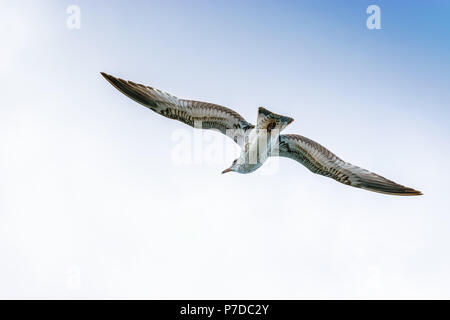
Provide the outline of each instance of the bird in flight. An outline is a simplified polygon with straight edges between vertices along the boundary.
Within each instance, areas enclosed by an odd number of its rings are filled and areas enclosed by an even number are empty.
[[[241,148],[241,153],[239,158],[233,161],[232,165],[222,172],[251,173],[260,167],[268,157],[277,156],[293,159],[306,167],[314,173],[328,177],[347,185],[371,191],[393,195],[408,196],[423,195],[420,191],[401,185],[369,171],[344,161],[320,144],[303,136],[294,134],[279,134],[283,129],[292,122],[292,118],[273,113],[262,107],[258,109],[257,123],[256,127],[247,121],[239,114],[232,109],[211,103],[181,99],[151,87],[114,77],[102,72],[102,76],[121,92],[138,103],[168,118],[180,121],[193,127],[205,129],[214,129],[232,138]]]

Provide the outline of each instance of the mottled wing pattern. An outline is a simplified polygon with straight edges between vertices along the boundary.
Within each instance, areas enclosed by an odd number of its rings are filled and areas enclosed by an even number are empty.
[[[233,110],[222,106],[210,103],[190,100],[183,100],[154,88],[140,84],[114,77],[105,73],[101,73],[114,87],[130,98],[148,108],[168,118],[180,121],[193,127],[199,127],[203,129],[215,129],[229,136],[237,143],[242,144],[245,131],[255,127],[246,121],[243,117]]]
[[[323,146],[308,138],[298,135],[289,134],[285,135],[280,135],[279,142],[279,156],[293,159],[307,167],[311,172],[332,178],[340,182],[351,186],[385,194],[410,196],[408,195],[421,195],[421,192],[408,187],[403,186],[362,168],[353,165],[342,160]]]

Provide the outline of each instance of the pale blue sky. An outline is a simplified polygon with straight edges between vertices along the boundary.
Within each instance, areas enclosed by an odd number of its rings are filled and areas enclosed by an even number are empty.
[[[449,158],[450,38],[450,2],[442,1],[151,1],[2,1],[0,16],[0,84],[3,88],[0,98],[0,250],[0,297],[86,298],[450,298],[449,253],[450,206],[447,164]],[[249,121],[254,123],[258,105],[296,119],[284,132],[301,134],[316,140],[347,161],[424,192],[424,196],[412,198],[392,197],[351,188],[315,174],[294,162],[282,158],[277,174],[219,175],[234,160],[232,156],[217,164],[175,165],[172,160],[174,131],[189,128],[153,113],[121,95],[100,76],[100,71],[152,86],[181,97],[212,102],[234,108]],[[366,29],[366,7],[371,4],[380,5],[382,30]],[[74,3],[81,8],[81,30],[69,30],[66,26],[67,6]]]

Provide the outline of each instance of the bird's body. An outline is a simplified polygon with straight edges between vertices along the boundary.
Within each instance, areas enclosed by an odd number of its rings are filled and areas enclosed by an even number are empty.
[[[257,125],[255,126],[248,122],[234,110],[218,105],[199,101],[181,99],[156,89],[129,81],[124,80],[102,73],[105,78],[115,87],[130,98],[150,109],[168,118],[180,121],[193,127],[217,130],[231,138],[241,147],[241,154],[224,173],[229,172],[250,173],[261,167],[268,157],[273,156],[287,157],[301,163],[314,173],[332,178],[341,183],[355,187],[386,194],[399,195],[421,195],[421,192],[398,184],[381,176],[346,162],[341,159],[324,147],[310,139],[299,135],[279,133],[292,122],[292,118],[275,114],[262,107],[258,109]]]
[[[243,135],[243,142],[240,156],[237,160],[233,171],[241,173],[250,173],[256,170],[263,165],[266,160],[271,156],[275,156],[278,151],[278,148],[280,136],[280,131],[294,120],[291,118],[275,114],[262,107],[258,108],[258,117],[257,126],[245,131]]]
[[[262,135],[256,127],[247,131],[246,135],[244,136],[245,144],[241,151],[240,156],[237,160],[238,168],[239,173],[249,173],[253,172],[263,165],[266,159],[267,159],[267,155],[265,155],[261,152],[259,152],[261,149],[261,137]],[[267,150],[272,147],[270,141],[264,141]]]

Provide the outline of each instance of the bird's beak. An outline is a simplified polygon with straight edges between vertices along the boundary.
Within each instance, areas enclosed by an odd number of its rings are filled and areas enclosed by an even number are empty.
[[[228,168],[226,169],[223,171],[222,170],[222,174],[233,171],[229,168]]]

